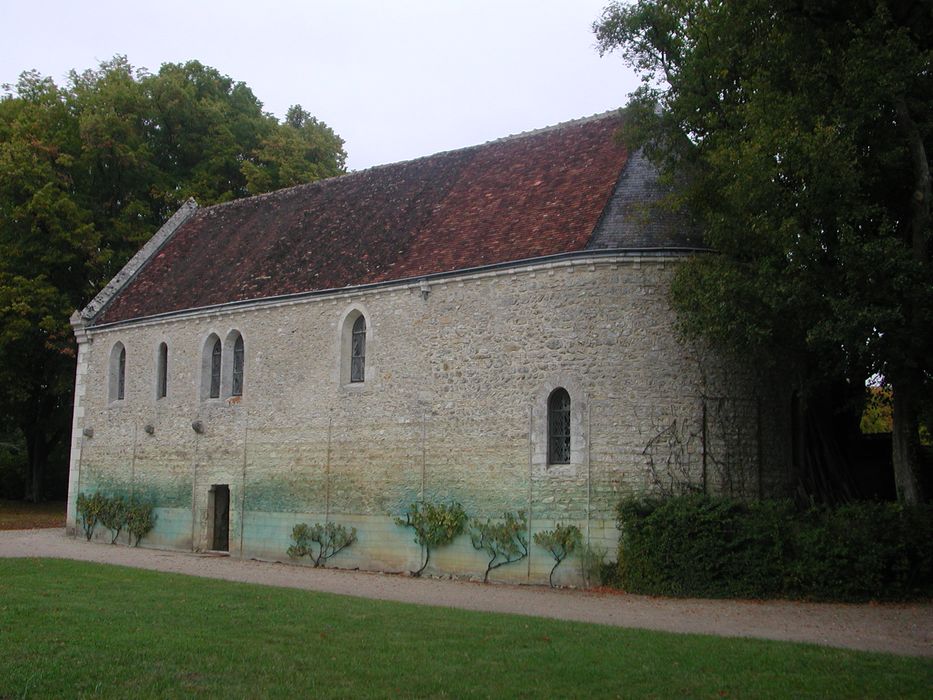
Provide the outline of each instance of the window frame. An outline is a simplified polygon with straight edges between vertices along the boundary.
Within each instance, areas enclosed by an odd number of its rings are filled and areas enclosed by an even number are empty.
[[[223,345],[221,339],[215,336],[215,339],[211,346],[210,352],[208,393],[207,398],[212,399],[219,399],[221,395],[222,377],[222,365]]]
[[[167,343],[163,341],[157,346],[156,361],[156,383],[155,392],[156,400],[160,400],[167,397],[168,379],[168,347]]]
[[[349,379],[350,383],[357,384],[365,382],[366,341],[367,327],[365,315],[361,313],[355,319],[351,328],[350,339],[350,375]]]
[[[230,397],[242,397],[244,388],[245,374],[245,343],[242,334],[236,331],[236,337],[233,344],[231,367]]]
[[[572,371],[557,371],[546,377],[537,387],[532,398],[531,417],[532,452],[531,457],[532,474],[536,478],[577,478],[586,469],[589,458],[589,401],[582,380]],[[552,462],[549,434],[549,408],[553,394],[560,389],[566,391],[570,398],[569,413],[569,432],[570,436],[569,462]]]
[[[125,400],[126,378],[126,349],[124,345],[120,350],[118,358],[117,391],[116,396],[116,400],[121,401]]]
[[[212,388],[213,366],[215,350],[219,342],[222,354],[222,342],[218,333],[214,331],[209,331],[203,339],[200,358],[200,376],[198,390],[198,396],[201,402],[211,402],[220,399],[220,385],[218,380],[217,387],[217,395],[212,397]]]
[[[572,445],[573,441],[571,425],[572,415],[572,398],[566,388],[559,386],[551,391],[547,403],[547,465],[566,465],[571,463]]]
[[[379,386],[379,377],[377,369],[378,359],[378,338],[375,317],[368,308],[357,300],[353,300],[345,308],[336,320],[334,340],[334,361],[332,373],[333,380],[340,390],[357,394],[370,392]],[[354,327],[362,316],[365,333],[365,340],[362,349],[362,381],[354,371],[353,353]]]
[[[114,405],[125,401],[126,393],[126,376],[127,354],[126,347],[122,341],[116,341],[111,348],[108,365],[107,397],[109,405]]]

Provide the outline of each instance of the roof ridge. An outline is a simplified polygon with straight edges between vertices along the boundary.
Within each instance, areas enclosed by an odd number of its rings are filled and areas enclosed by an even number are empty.
[[[532,137],[609,118],[613,116],[620,117],[623,111],[619,108],[591,115],[505,136],[480,143],[441,151],[410,159],[375,165],[363,169],[287,187],[272,191],[240,198],[207,206],[200,207],[200,212],[209,214],[216,210],[280,196],[287,192],[293,192],[303,188],[315,188],[327,186],[332,183],[345,181],[350,178],[359,177],[381,170],[402,165],[414,164],[432,158],[470,151],[488,146]]]
[[[520,132],[495,139],[471,147],[473,148],[487,145],[515,140],[523,138],[536,136],[544,133],[560,131],[562,129],[576,126],[608,118],[614,116],[621,117],[622,113],[622,108],[617,108],[587,116],[561,122],[531,130]]]

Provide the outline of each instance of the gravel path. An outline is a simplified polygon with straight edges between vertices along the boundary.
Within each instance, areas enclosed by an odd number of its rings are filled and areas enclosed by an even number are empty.
[[[110,546],[67,537],[61,529],[0,531],[0,557],[52,557],[105,563],[235,581],[319,591],[379,599],[492,612],[506,612],[652,630],[793,641],[914,656],[933,657],[933,603],[891,604],[819,604],[784,601],[742,601],[656,598],[625,594],[556,590],[535,586],[498,585],[326,569],[171,551]]]

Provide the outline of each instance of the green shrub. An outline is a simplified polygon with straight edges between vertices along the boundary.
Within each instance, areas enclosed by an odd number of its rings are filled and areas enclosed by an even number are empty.
[[[107,500],[105,496],[99,492],[95,492],[91,497],[79,492],[76,503],[76,508],[81,520],[83,530],[87,540],[90,541],[103,512],[107,505]]]
[[[357,532],[355,527],[351,527],[348,532],[344,526],[330,522],[324,524],[316,523],[310,526],[304,523],[295,524],[292,533],[293,544],[287,550],[288,556],[295,559],[307,556],[311,559],[315,568],[322,566],[330,558],[357,541]]]
[[[120,496],[104,498],[104,503],[99,516],[100,523],[106,528],[111,531],[111,545],[115,543],[121,531],[127,523],[128,513],[128,505],[124,499]]]
[[[933,510],[929,507],[907,510],[890,503],[855,503],[835,509],[813,509],[800,513],[787,501],[765,501],[748,504],[704,495],[690,495],[661,500],[625,498],[616,509],[621,532],[617,570],[620,585],[630,592],[679,596],[764,598],[781,596],[839,600],[893,599],[929,595],[933,590]]]
[[[793,508],[789,502],[762,502],[749,505],[728,499],[713,498],[699,493],[662,500],[646,500],[622,502],[617,511],[619,527],[622,531],[619,556],[619,574],[626,590],[664,595],[714,597],[768,597],[780,594],[787,546],[785,523]]]
[[[857,503],[842,506],[836,509],[813,509],[804,514],[796,524],[793,561],[788,569],[787,589],[789,595],[826,599],[853,600],[876,599],[895,599],[928,595],[933,591],[933,507],[906,509],[893,503]]]
[[[138,546],[140,540],[154,527],[155,521],[153,505],[139,502],[133,499],[128,502],[121,496],[108,497],[96,491],[91,497],[79,492],[76,504],[77,511],[87,540],[91,540],[98,522],[111,531],[111,544],[115,543],[124,526],[129,534],[128,544],[132,544],[132,538],[136,540],[134,546]]]
[[[574,525],[563,525],[558,523],[554,529],[535,533],[534,538],[535,543],[547,550],[556,561],[549,574],[549,585],[554,588],[553,574],[562,561],[571,555],[581,543],[582,539],[581,533],[578,527]]]
[[[419,570],[410,572],[414,576],[420,576],[428,564],[432,549],[449,544],[463,532],[468,517],[459,503],[443,504],[435,504],[427,502],[418,502],[410,504],[403,517],[395,517],[395,523],[401,526],[414,528],[415,532],[415,542],[423,547],[425,554],[424,560]]]
[[[475,549],[485,552],[489,557],[483,581],[487,582],[490,571],[501,566],[519,561],[528,555],[528,544],[526,533],[528,525],[524,510],[517,513],[505,512],[501,521],[495,522],[487,519],[484,523],[475,518],[471,524],[471,541]]]
[[[621,589],[623,587],[619,572],[619,566],[617,561],[604,561],[601,566],[600,573],[600,579],[601,585]]]
[[[129,505],[127,511],[127,521],[126,526],[130,536],[130,540],[135,539],[133,546],[138,546],[141,539],[151,531],[154,527],[156,518],[153,505],[149,503],[140,502],[133,500]]]

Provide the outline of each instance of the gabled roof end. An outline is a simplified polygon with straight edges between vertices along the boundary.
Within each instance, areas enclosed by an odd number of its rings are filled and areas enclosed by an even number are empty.
[[[102,312],[114,297],[127,285],[132,281],[143,267],[153,258],[172,236],[198,209],[198,204],[193,198],[189,198],[165,223],[136,254],[123,267],[80,313],[80,319],[87,325],[91,324]]]

